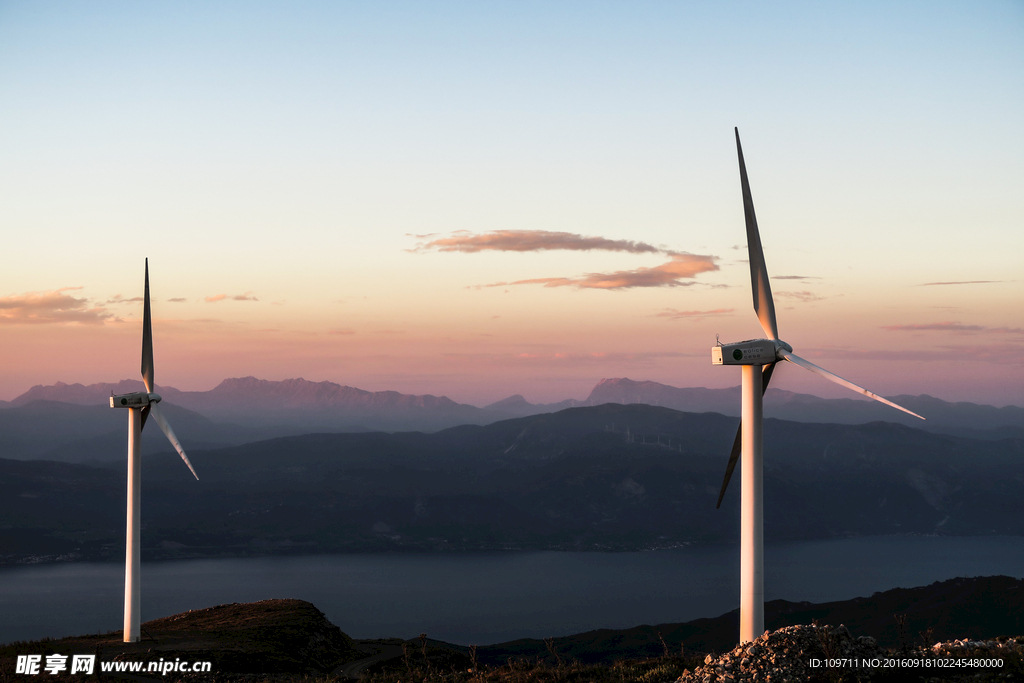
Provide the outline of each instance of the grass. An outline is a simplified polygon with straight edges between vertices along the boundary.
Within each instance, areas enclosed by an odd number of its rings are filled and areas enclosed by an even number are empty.
[[[552,643],[548,643],[550,656],[540,659],[511,658],[501,667],[476,664],[472,647],[468,656],[451,650],[426,648],[426,654],[418,650],[413,656],[385,661],[366,670],[362,683],[663,683],[677,679],[685,669],[700,665],[704,660],[698,657],[664,656],[649,659],[621,661],[610,665],[581,663],[567,660],[556,651]]]

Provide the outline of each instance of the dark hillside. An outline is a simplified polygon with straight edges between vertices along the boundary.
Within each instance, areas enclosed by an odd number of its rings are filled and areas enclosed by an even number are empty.
[[[161,660],[211,661],[217,672],[248,673],[327,673],[346,661],[363,657],[351,639],[310,603],[292,599],[277,599],[243,604],[235,603],[182,613],[142,624],[143,639],[137,643],[123,643],[121,630],[102,635],[76,637],[38,643],[11,644],[0,648],[0,658],[6,664],[18,654],[96,654],[98,660],[115,660],[154,662]]]
[[[845,625],[854,636],[871,636],[884,648],[896,649],[906,646],[930,646],[936,642],[960,639],[981,640],[1024,633],[1024,580],[1003,576],[959,578],[910,589],[899,588],[852,600],[818,604],[777,600],[765,603],[765,625],[768,630],[816,622],[838,626]],[[574,658],[584,663],[610,663],[622,659],[660,656],[664,650],[663,639],[671,652],[720,653],[734,648],[739,630],[738,609],[720,616],[678,624],[643,625],[623,630],[600,630],[553,639],[554,647],[564,658]],[[547,644],[543,640],[524,639],[479,648],[478,655],[482,661],[497,665],[505,662],[510,657],[545,658],[550,656]],[[901,630],[894,615],[906,615],[905,625]]]
[[[713,413],[695,414],[642,405],[608,404],[436,432],[317,434],[281,438],[228,448],[189,451],[200,478],[198,482],[155,435],[160,452],[143,455],[143,559],[387,550],[442,551],[507,549],[630,550],[733,540],[738,537],[739,478],[735,479],[720,510],[715,505],[737,420]],[[963,535],[1024,535],[1019,503],[1024,496],[1024,479],[1014,474],[1024,453],[1024,439],[982,440],[929,433],[893,423],[854,425],[813,424],[765,420],[765,534],[769,540],[797,540],[912,533]],[[0,561],[10,563],[64,559],[115,559],[123,552],[124,461],[102,468],[55,462],[0,460],[0,528],[5,540]]]

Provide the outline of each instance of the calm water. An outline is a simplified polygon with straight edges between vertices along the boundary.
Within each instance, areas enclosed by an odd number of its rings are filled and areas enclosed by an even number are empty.
[[[142,621],[217,604],[275,598],[300,598],[314,603],[335,624],[352,637],[413,636],[426,631],[431,637],[462,644],[490,644],[518,638],[566,635],[599,628],[619,628],[716,616],[738,607],[738,546],[720,546],[633,553],[526,552],[458,555],[377,554],[205,560],[143,564]],[[876,537],[769,545],[766,549],[766,599],[825,601],[847,599],[897,587],[919,586],[959,576],[1008,575],[1024,579],[1024,538]],[[123,564],[78,563],[0,569],[0,643],[121,629]]]

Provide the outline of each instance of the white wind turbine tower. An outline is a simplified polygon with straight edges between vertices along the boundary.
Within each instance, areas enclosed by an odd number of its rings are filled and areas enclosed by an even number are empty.
[[[142,373],[146,391],[110,397],[110,407],[128,409],[127,518],[123,642],[136,642],[140,640],[140,537],[141,489],[141,460],[140,456],[141,432],[150,413],[198,481],[198,476],[173,431],[158,407],[161,397],[155,393],[152,333],[148,270],[148,259],[146,259],[142,356]]]
[[[739,136],[737,128],[736,134],[745,218],[754,310],[768,339],[757,339],[712,347],[712,363],[716,365],[742,365],[742,398],[741,423],[736,436],[718,501],[719,508],[738,459],[742,452],[741,485],[741,518],[740,643],[752,641],[764,632],[763,543],[763,482],[762,399],[776,363],[785,360],[868,397],[920,418],[925,418],[840,377],[792,353],[792,346],[779,339],[775,312]]]

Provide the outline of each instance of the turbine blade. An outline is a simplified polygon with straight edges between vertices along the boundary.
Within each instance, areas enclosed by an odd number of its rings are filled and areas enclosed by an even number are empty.
[[[727,466],[725,475],[716,506],[716,510],[720,508],[723,499],[732,475],[741,453],[742,429],[742,420],[737,429],[736,434]]]
[[[736,437],[735,437],[716,508],[719,509],[732,475],[741,453],[742,443],[742,421],[737,429]],[[762,396],[765,393],[771,378],[775,366],[775,362],[762,367]]]
[[[780,349],[779,353],[788,361],[802,367],[835,383],[850,389],[856,392],[902,411],[923,420],[927,419],[864,388],[834,374],[804,359]]]
[[[153,404],[151,403],[144,406],[141,410],[141,417],[140,432],[144,429],[149,413]]]
[[[151,313],[148,271],[148,259],[147,257],[145,271],[144,308],[143,329],[142,359],[141,370],[147,392],[154,393],[154,369],[152,336]]]
[[[754,310],[764,331],[772,339],[778,339],[776,315],[761,243],[739,135],[736,127],[735,132],[740,171],[745,218],[748,250]]]
[[[166,419],[162,414],[155,402],[151,404],[151,412],[153,416],[170,442],[198,481],[199,478],[185,452]]]

